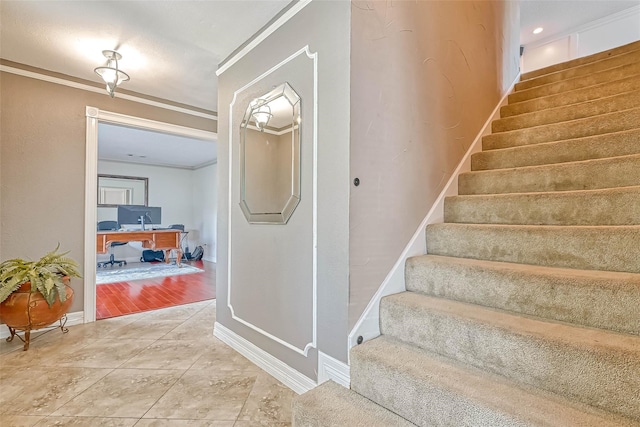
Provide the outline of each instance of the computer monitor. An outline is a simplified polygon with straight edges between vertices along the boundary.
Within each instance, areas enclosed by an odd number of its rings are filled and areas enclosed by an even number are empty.
[[[118,223],[120,226],[127,225],[142,225],[161,224],[161,207],[155,207],[136,205],[118,205]]]

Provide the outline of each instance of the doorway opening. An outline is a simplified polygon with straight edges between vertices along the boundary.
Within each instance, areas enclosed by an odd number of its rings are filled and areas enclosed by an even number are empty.
[[[215,200],[215,184],[217,165],[215,161],[216,133],[104,111],[87,106],[85,208],[84,319],[85,323],[98,319],[193,302],[206,298],[215,282],[215,223],[217,207]],[[151,243],[151,235],[158,236],[164,233],[179,236],[180,249],[185,252],[190,245],[204,244],[209,256],[198,263],[180,263],[179,250],[166,251],[173,256],[173,263],[141,263],[142,241],[131,241],[132,234],[121,234],[129,241],[118,247],[110,247],[117,234],[110,237],[109,243],[105,243],[96,226],[100,220],[118,223],[113,233],[140,232],[140,224],[119,224],[117,214],[119,204],[150,207],[158,210],[155,223],[146,225],[143,238]],[[106,181],[101,195],[97,175],[140,178],[130,188],[119,181]],[[132,193],[143,191],[134,187],[145,181],[144,197],[136,199]],[[184,226],[179,233],[163,231],[176,225]],[[199,152],[189,160],[189,150]],[[111,254],[118,263],[108,263]],[[197,269],[189,275],[184,271],[192,268]],[[96,281],[97,270],[102,277]],[[180,270],[180,264],[189,266]],[[205,191],[208,197],[199,196]],[[110,252],[104,255],[96,252]]]

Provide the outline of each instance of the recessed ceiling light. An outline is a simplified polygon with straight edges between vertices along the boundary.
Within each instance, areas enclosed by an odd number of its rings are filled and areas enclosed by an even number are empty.
[[[541,27],[539,27],[533,30],[533,34],[540,34],[543,30],[543,28]]]

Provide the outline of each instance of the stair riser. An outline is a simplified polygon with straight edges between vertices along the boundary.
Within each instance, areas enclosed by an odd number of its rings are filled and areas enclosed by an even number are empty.
[[[617,47],[613,49],[584,57],[564,62],[565,63],[556,64],[536,70],[531,71],[523,74],[520,81],[523,81],[534,78],[539,76],[556,72],[566,69],[605,59],[618,55],[637,50],[640,50],[640,42],[634,42],[629,44]]]
[[[596,274],[584,271],[523,266],[504,263],[483,263],[475,260],[457,259],[429,256],[408,258],[405,273],[406,289],[413,292],[520,313],[533,316],[592,327],[640,335],[640,316],[636,315],[640,302],[640,275],[624,273]]]
[[[413,376],[410,366],[406,369],[395,369],[391,370],[380,361],[358,357],[359,353],[353,352],[351,358],[352,389],[358,393],[398,414],[404,418],[419,426],[463,426],[468,425],[504,427],[523,426],[531,425],[515,417],[502,413],[488,406],[482,405],[457,393],[439,385],[437,381],[431,381],[428,375]],[[469,419],[469,414],[473,414],[473,420]]]
[[[500,112],[500,117],[505,118],[538,111],[586,102],[597,99],[620,94],[640,89],[640,75],[632,75],[632,76],[619,80],[604,83],[594,86],[567,92],[510,104],[501,107]]]
[[[640,187],[631,187],[621,189],[554,193],[463,196],[445,198],[444,211],[444,222],[451,223],[549,225],[629,225],[640,224]]]
[[[476,153],[471,156],[471,171],[477,171],[532,166],[562,163],[640,154],[640,129],[562,141],[486,151]]]
[[[350,390],[329,381],[308,392],[294,398],[292,402],[292,427],[349,426],[404,427],[410,427],[414,425]]]
[[[496,120],[492,122],[492,132],[502,132],[549,124],[558,123],[600,115],[633,108],[640,105],[640,91],[633,91],[619,95],[596,100],[581,104],[563,107]]]
[[[537,87],[516,92],[508,96],[508,103],[510,104],[546,96],[567,92],[578,89],[590,87],[602,83],[610,82],[626,78],[640,73],[640,63],[636,63],[622,66],[588,75]]]
[[[640,390],[640,355],[609,351],[605,348],[589,347],[581,348],[568,345],[564,342],[547,340],[539,337],[517,334],[510,330],[493,327],[468,319],[426,310],[404,304],[395,304],[393,299],[383,298],[380,309],[381,333],[489,372],[504,376],[515,382],[535,387],[626,416],[640,419],[640,395],[630,390]]]
[[[640,61],[640,50],[619,55],[603,60],[568,69],[554,73],[522,81],[515,85],[515,90],[520,91],[573,78],[584,76],[621,66],[636,63]]]
[[[482,142],[483,150],[488,150],[505,148],[586,137],[630,130],[639,128],[640,120],[640,108],[626,110],[572,121],[510,131],[492,134],[483,137]]]
[[[466,258],[578,269],[629,272],[636,273],[640,272],[640,252],[637,245],[640,240],[640,226],[618,227],[600,227],[502,226],[455,224],[433,224],[426,227],[427,254]]]
[[[621,157],[529,167],[513,169],[503,169],[462,173],[458,179],[458,194],[463,195],[523,193],[582,190],[593,190],[610,188],[636,186],[640,185],[640,155],[633,155]]]

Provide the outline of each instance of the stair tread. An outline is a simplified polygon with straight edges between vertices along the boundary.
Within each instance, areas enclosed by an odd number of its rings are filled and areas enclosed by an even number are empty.
[[[572,105],[606,96],[610,96],[626,92],[640,88],[640,74],[632,75],[596,84],[591,86],[574,89],[561,93],[553,94],[516,102],[512,102],[500,108],[501,117],[512,117],[529,112],[542,110],[546,108],[552,108]]]
[[[613,350],[626,353],[640,359],[640,337],[629,334],[625,334],[593,328],[588,328],[561,322],[513,313],[497,309],[411,292],[401,292],[384,298],[395,303],[465,319],[469,321],[504,330],[517,334],[550,341],[560,342],[573,347],[607,350]]]
[[[521,81],[524,81],[561,70],[597,61],[640,49],[640,41],[635,41],[615,48],[599,52],[586,56],[581,57],[533,70],[522,74]]]
[[[607,70],[618,66],[636,62],[640,56],[640,50],[634,50],[605,58],[585,64],[579,65],[543,75],[524,80],[516,83],[515,90],[517,91],[540,86],[544,84],[567,80],[575,77],[579,77],[601,71]]]
[[[592,159],[540,165],[523,166],[511,168],[483,170],[464,172],[459,175],[459,195],[475,194],[528,193],[554,191],[589,190],[597,189],[626,187],[640,185],[640,153],[621,156]]]
[[[611,112],[590,117],[576,119],[560,123],[547,124],[526,128],[494,133],[483,137],[482,142],[483,149],[503,148],[564,140],[590,136],[607,134],[627,130],[638,129],[638,121],[640,117],[640,107]]]
[[[414,424],[351,390],[341,386],[331,381],[328,381],[310,391],[295,398],[293,402],[293,416],[296,426],[324,426],[341,427],[345,426],[364,427],[378,426],[376,427],[414,426]],[[314,422],[316,420],[322,420],[321,424]]]
[[[438,411],[452,411],[445,417],[457,420],[461,418],[471,420],[473,425],[479,425],[476,420],[482,415],[486,416],[487,408],[497,414],[494,425],[534,425],[557,426],[577,425],[596,426],[633,425],[633,421],[581,404],[577,404],[556,395],[513,383],[503,377],[474,368],[418,348],[389,336],[383,335],[352,349],[352,363],[356,369],[358,359],[368,358],[374,360],[377,364],[387,367],[385,371],[397,381],[401,382],[400,376],[411,377],[425,390],[421,394],[426,394],[434,388],[438,389],[437,395],[442,396],[441,402],[434,400],[436,404],[441,403],[443,407]],[[396,400],[401,399],[408,387],[398,387]],[[423,408],[423,412],[428,412],[428,408]]]
[[[640,224],[640,185],[635,186],[588,190],[548,191],[544,192],[518,193],[481,194],[450,196],[445,198],[444,217],[446,223],[478,223],[526,225],[557,225],[561,226],[582,225],[629,225]]]
[[[633,334],[640,335],[640,315],[636,309],[640,304],[640,274],[632,273],[574,269],[434,255],[422,255],[407,259],[405,273],[407,290],[419,293],[518,313],[580,325]]]
[[[565,122],[599,115],[636,107],[640,98],[640,90],[633,90],[621,93],[598,98],[566,106],[561,106],[525,113],[515,116],[497,119],[492,124],[492,128],[494,132],[499,132]]]
[[[574,278],[585,278],[608,279],[619,283],[628,282],[634,285],[639,285],[638,292],[640,292],[640,274],[636,273],[598,270],[587,270],[537,265],[523,264],[497,261],[466,258],[460,258],[428,254],[423,254],[412,258],[426,258],[437,259],[439,262],[457,264],[464,264],[472,266],[481,266],[488,269],[507,270],[519,274],[532,274]],[[613,288],[618,288],[617,283]],[[608,286],[604,284],[601,286]]]
[[[606,81],[611,81],[637,74],[640,70],[640,63],[630,63],[611,68],[586,75],[574,77],[556,82],[553,82],[511,93],[508,97],[509,103],[514,103],[550,95],[564,93],[581,88],[593,87]]]
[[[491,170],[549,164],[556,164],[577,161],[617,157],[634,154],[640,154],[640,128],[598,135],[547,142],[486,150],[472,155],[472,170],[477,170],[473,167],[477,159],[487,161],[501,157],[507,165],[501,168],[485,168],[481,170]],[[548,159],[550,155],[558,156],[555,162],[542,163],[543,159]],[[514,166],[509,166],[510,162]]]
[[[610,226],[588,226],[580,225],[566,226],[544,225],[472,224],[449,223],[429,224],[426,230],[427,253],[431,254],[464,258],[471,258],[578,269],[616,271],[635,273],[640,273],[640,255],[637,244],[640,239],[640,225]]]

